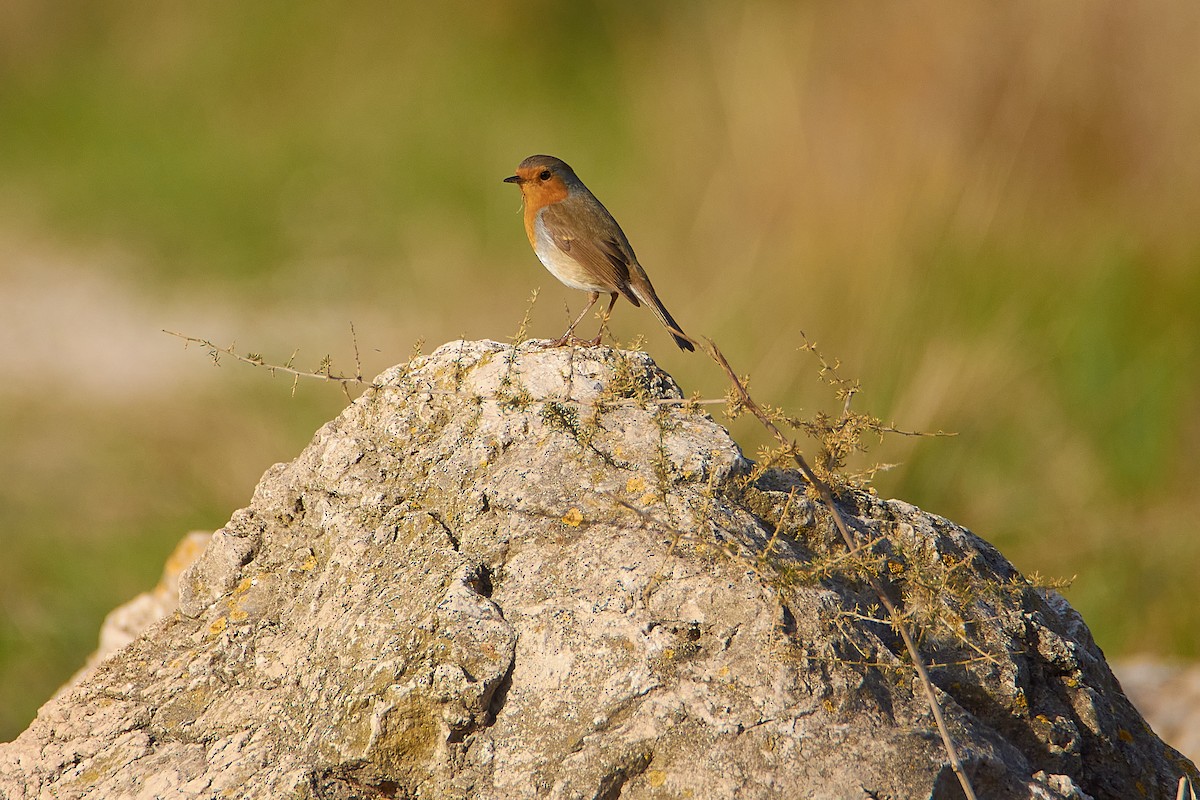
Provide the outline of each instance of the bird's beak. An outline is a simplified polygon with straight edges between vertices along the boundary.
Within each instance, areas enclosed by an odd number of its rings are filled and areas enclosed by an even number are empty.
[[[518,184],[523,183],[523,179],[518,175],[514,175],[503,179],[503,182],[512,183],[516,183]]]

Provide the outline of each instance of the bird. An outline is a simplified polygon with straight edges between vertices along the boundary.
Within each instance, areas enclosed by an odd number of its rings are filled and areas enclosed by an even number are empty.
[[[518,185],[522,193],[525,231],[535,253],[548,271],[563,284],[589,293],[589,304],[563,335],[547,346],[559,347],[572,340],[575,328],[597,302],[602,292],[610,295],[610,302],[602,318],[599,332],[593,340],[582,342],[593,347],[599,345],[606,325],[619,296],[624,296],[636,307],[645,303],[670,333],[681,350],[694,351],[693,342],[682,330],[662,303],[622,229],[606,208],[590,191],[566,162],[550,155],[531,155],[518,165],[515,174],[502,180]]]

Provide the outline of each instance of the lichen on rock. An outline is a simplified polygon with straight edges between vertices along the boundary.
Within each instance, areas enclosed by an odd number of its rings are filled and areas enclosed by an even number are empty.
[[[838,500],[864,543],[861,558],[848,559],[797,474],[754,469],[720,424],[683,401],[679,387],[645,353],[463,341],[385,372],[293,461],[267,470],[250,503],[212,536],[204,553],[181,577],[179,611],[153,625],[49,703],[17,741],[0,747],[0,794],[6,797],[595,798],[956,797],[959,789],[922,693],[894,631],[874,613],[861,571],[874,570],[917,631],[968,773],[980,797],[1171,797],[1179,775],[1197,776],[1194,766],[1158,740],[1124,696],[1079,617],[1056,592],[1031,587],[995,549],[963,528],[907,504],[849,491]]]

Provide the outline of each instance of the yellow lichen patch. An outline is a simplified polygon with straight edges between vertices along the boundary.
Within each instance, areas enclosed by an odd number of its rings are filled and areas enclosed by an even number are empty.
[[[219,617],[211,623],[208,629],[210,634],[215,635],[219,634],[224,631],[228,624],[225,616]]]
[[[309,553],[309,554],[299,567],[300,570],[305,571],[312,571],[317,565],[317,559],[314,553]]]
[[[608,646],[619,649],[626,652],[632,652],[636,649],[633,643],[626,638],[620,637],[604,636],[603,639]]]
[[[651,788],[656,788],[662,786],[666,780],[666,773],[662,770],[654,769],[647,772],[647,779]]]
[[[408,779],[415,783],[425,777],[424,763],[436,747],[440,730],[437,708],[426,696],[411,695],[397,699],[394,706],[376,723],[364,718],[361,727],[364,755],[382,762],[404,765],[401,769],[401,774],[408,773]],[[378,723],[378,732],[370,730]]]
[[[246,599],[247,594],[258,582],[258,575],[243,578],[231,593],[225,602],[228,609],[228,621],[236,623],[245,621],[251,615],[241,607],[241,603]]]
[[[626,488],[626,493],[630,495],[635,495],[646,492],[648,485],[644,478],[640,476],[634,476],[627,481]]]
[[[584,518],[581,512],[578,508],[572,507],[561,519],[562,523],[568,526],[575,528],[579,527],[582,523]]]

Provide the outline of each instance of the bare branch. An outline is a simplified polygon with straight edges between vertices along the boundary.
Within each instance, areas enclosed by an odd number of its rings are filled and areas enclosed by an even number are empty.
[[[331,356],[327,355],[323,358],[315,371],[302,370],[293,366],[298,352],[294,351],[285,363],[281,365],[267,363],[260,354],[251,352],[244,355],[236,351],[236,342],[225,348],[209,340],[164,329],[163,332],[184,340],[185,348],[189,344],[197,344],[206,348],[215,365],[220,366],[220,358],[226,355],[238,361],[252,366],[265,368],[273,377],[276,372],[286,373],[293,376],[292,394],[294,395],[299,378],[309,378],[329,382],[339,383],[349,398],[348,385],[361,386],[367,384],[361,373],[356,339],[354,343],[356,363],[356,374],[352,376],[333,372]],[[352,338],[356,337],[351,326]]]
[[[739,404],[751,412],[787,451],[798,466],[802,474],[818,492],[824,505],[828,508],[846,546],[852,550],[856,547],[855,538],[836,504],[831,488],[813,472],[793,440],[789,440],[751,396],[713,340],[705,338],[706,352],[722,369],[731,382]],[[952,768],[968,800],[975,800],[976,796],[964,771],[956,747],[947,727],[936,692],[923,660],[901,614],[889,597],[876,577],[868,575],[867,581],[891,619],[892,625],[900,635],[922,685]],[[823,372],[827,369],[833,376],[833,383],[847,389],[846,400],[847,408],[850,398],[857,389],[856,383],[850,391],[844,380],[836,376],[837,365],[830,366],[822,359]],[[806,349],[815,350],[806,340]]]

